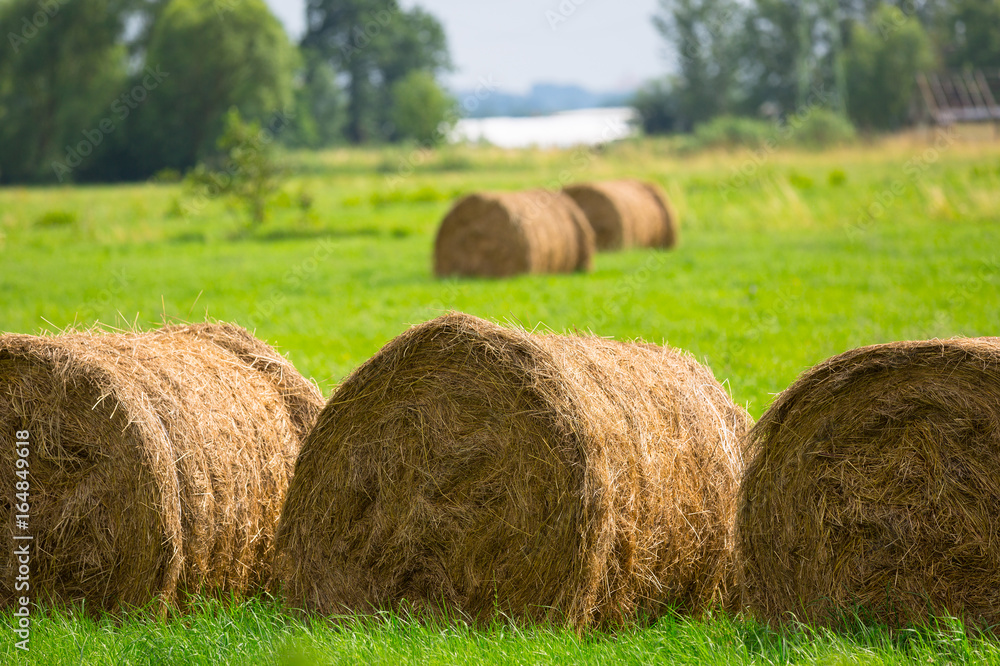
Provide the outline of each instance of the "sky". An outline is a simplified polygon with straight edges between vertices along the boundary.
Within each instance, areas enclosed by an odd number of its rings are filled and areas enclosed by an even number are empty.
[[[632,90],[646,80],[661,76],[667,71],[662,41],[650,22],[658,0],[400,0],[406,9],[419,5],[434,14],[444,25],[455,70],[443,78],[452,89],[473,89],[483,80],[495,82],[502,91],[515,93],[525,92],[533,83],[577,84],[597,92]],[[304,0],[266,0],[293,37],[298,38],[304,29]]]

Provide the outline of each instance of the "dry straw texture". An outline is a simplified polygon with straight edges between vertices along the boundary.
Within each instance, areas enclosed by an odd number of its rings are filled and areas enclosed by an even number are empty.
[[[563,193],[543,190],[531,190],[522,192],[494,193],[479,193],[468,196],[457,202],[441,223],[435,243],[435,273],[439,276],[466,276],[503,277],[525,273],[562,273],[589,270],[594,249],[593,232],[579,207]]]
[[[8,606],[17,595],[14,588],[13,534],[18,534],[11,505],[15,465],[14,435],[18,430],[30,430],[30,529],[32,541],[31,597],[37,601],[72,602],[82,600],[91,609],[144,605],[153,600],[180,602],[186,593],[246,593],[260,589],[270,577],[275,527],[300,442],[322,409],[322,396],[283,357],[242,329],[227,325],[174,326],[150,333],[79,332],[47,337],[7,334],[0,337],[0,469],[9,483],[0,503],[7,528],[0,563],[0,605]]]
[[[836,356],[810,370],[779,396],[748,437],[756,452],[742,483],[737,524],[738,548],[749,606],[764,619],[778,623],[794,614],[801,619],[836,625],[856,614],[897,626],[926,620],[928,612],[953,614],[973,623],[1000,624],[1000,338],[981,338],[902,342],[861,348]]]
[[[620,343],[601,338],[534,334],[499,326],[467,315],[451,314],[413,328],[391,342],[346,380],[328,403],[300,455],[279,528],[276,567],[290,602],[328,614],[413,607],[423,611],[458,613],[481,622],[501,614],[525,620],[546,620],[577,627],[615,625],[662,614],[669,603],[692,613],[721,598],[731,575],[736,486],[741,468],[739,442],[750,422],[707,369],[682,353],[653,345]]]
[[[563,190],[580,206],[595,233],[596,246],[598,250],[613,250],[631,247],[669,248],[676,245],[678,237],[678,226],[676,216],[662,190],[656,185],[635,180],[617,180],[574,185]]]

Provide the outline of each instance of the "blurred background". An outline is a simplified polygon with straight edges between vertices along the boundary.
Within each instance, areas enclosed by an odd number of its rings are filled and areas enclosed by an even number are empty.
[[[883,132],[934,119],[940,105],[988,108],[1000,92],[1000,3],[996,0],[669,0],[610,3],[599,0],[516,0],[501,2],[358,0],[2,0],[0,12],[0,183],[138,180],[184,172],[226,150],[219,144],[231,109],[246,121],[270,127],[283,147],[315,150],[336,145],[484,141],[504,146],[594,143],[635,133],[690,133],[720,117],[715,130],[741,136],[763,132],[760,126],[735,120],[774,120],[808,106],[827,133]],[[598,107],[603,113],[570,115],[548,125],[534,121],[488,122],[484,118],[538,117]],[[957,85],[950,76],[939,72],[963,72]],[[921,96],[921,74],[928,82]]]

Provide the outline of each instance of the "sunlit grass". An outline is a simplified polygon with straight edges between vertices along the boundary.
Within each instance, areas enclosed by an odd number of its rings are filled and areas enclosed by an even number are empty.
[[[292,360],[327,390],[407,326],[454,308],[498,320],[668,343],[691,350],[729,384],[736,398],[758,416],[771,398],[807,366],[854,346],[896,339],[995,333],[1000,293],[1000,142],[955,140],[928,162],[929,139],[913,135],[819,153],[780,149],[763,156],[742,152],[672,156],[668,140],[623,143],[602,151],[518,151],[455,147],[465,166],[457,170],[440,169],[438,152],[391,188],[383,166],[412,153],[413,149],[345,150],[290,156],[302,168],[286,187],[292,202],[304,191],[314,200],[310,211],[280,206],[261,229],[243,235],[245,221],[222,201],[212,201],[202,213],[185,216],[176,210],[184,195],[179,184],[0,189],[1,329],[28,333],[99,320],[153,326],[163,320],[200,320],[206,316],[239,322],[289,353]],[[440,281],[429,274],[434,234],[454,195],[479,189],[505,189],[628,175],[653,179],[665,186],[682,218],[682,246],[670,253],[635,251],[599,255],[590,275],[527,276],[505,281]],[[63,226],[38,223],[66,213],[76,221]]]
[[[717,614],[700,620],[668,615],[649,627],[624,629],[616,632],[578,634],[561,627],[523,626],[501,620],[482,628],[460,620],[418,619],[396,614],[340,619],[308,618],[273,601],[254,600],[239,602],[200,600],[187,613],[162,620],[140,615],[95,619],[60,611],[41,613],[35,618],[27,653],[17,650],[12,641],[0,641],[0,661],[34,664],[284,664],[302,666],[325,664],[498,664],[527,663],[604,664],[616,663],[729,664],[1000,664],[1000,645],[995,640],[971,637],[957,620],[938,620],[933,626],[891,633],[883,627],[864,625],[840,632],[795,625],[776,631],[752,620]]]

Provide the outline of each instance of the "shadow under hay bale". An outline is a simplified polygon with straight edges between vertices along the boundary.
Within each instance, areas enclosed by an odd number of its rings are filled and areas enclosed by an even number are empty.
[[[16,525],[12,489],[0,496],[5,544],[0,560],[0,607],[6,607],[24,593],[15,590],[14,535],[31,534],[30,598],[34,601],[73,603],[83,600],[88,609],[114,611],[155,601],[182,603],[186,594],[255,593],[270,580],[275,526],[300,443],[322,409],[322,395],[283,358],[244,330],[230,325],[199,324],[143,333],[79,332],[47,337],[12,334],[0,335],[0,470],[14,484],[16,431],[29,431],[29,527],[25,531]]]
[[[434,270],[437,276],[504,277],[526,273],[563,273],[589,270],[594,249],[593,233],[582,212],[572,200],[560,192],[530,190],[525,192],[479,193],[470,195],[457,202],[441,223],[435,242]]]
[[[979,338],[890,343],[853,350],[832,358],[808,371],[777,398],[747,438],[755,454],[742,481],[737,525],[738,553],[748,606],[764,620],[777,624],[795,615],[802,620],[837,626],[854,614],[895,627],[926,622],[930,614],[957,616],[974,625],[998,625],[1000,619],[1000,338]]]
[[[580,206],[594,231],[597,251],[614,250],[632,247],[672,248],[678,243],[678,225],[675,213],[670,206],[667,197],[657,185],[627,179],[580,184],[567,187],[563,190]]]
[[[662,615],[671,606],[693,613],[722,598],[731,575],[736,486],[741,469],[739,443],[751,422],[707,369],[680,352],[647,344],[624,344],[602,338],[533,334],[453,313],[410,329],[387,345],[346,380],[330,400],[300,454],[279,527],[275,573],[290,603],[326,614],[407,608],[464,615],[482,623],[500,614],[522,620],[552,621],[575,627],[612,626]]]

